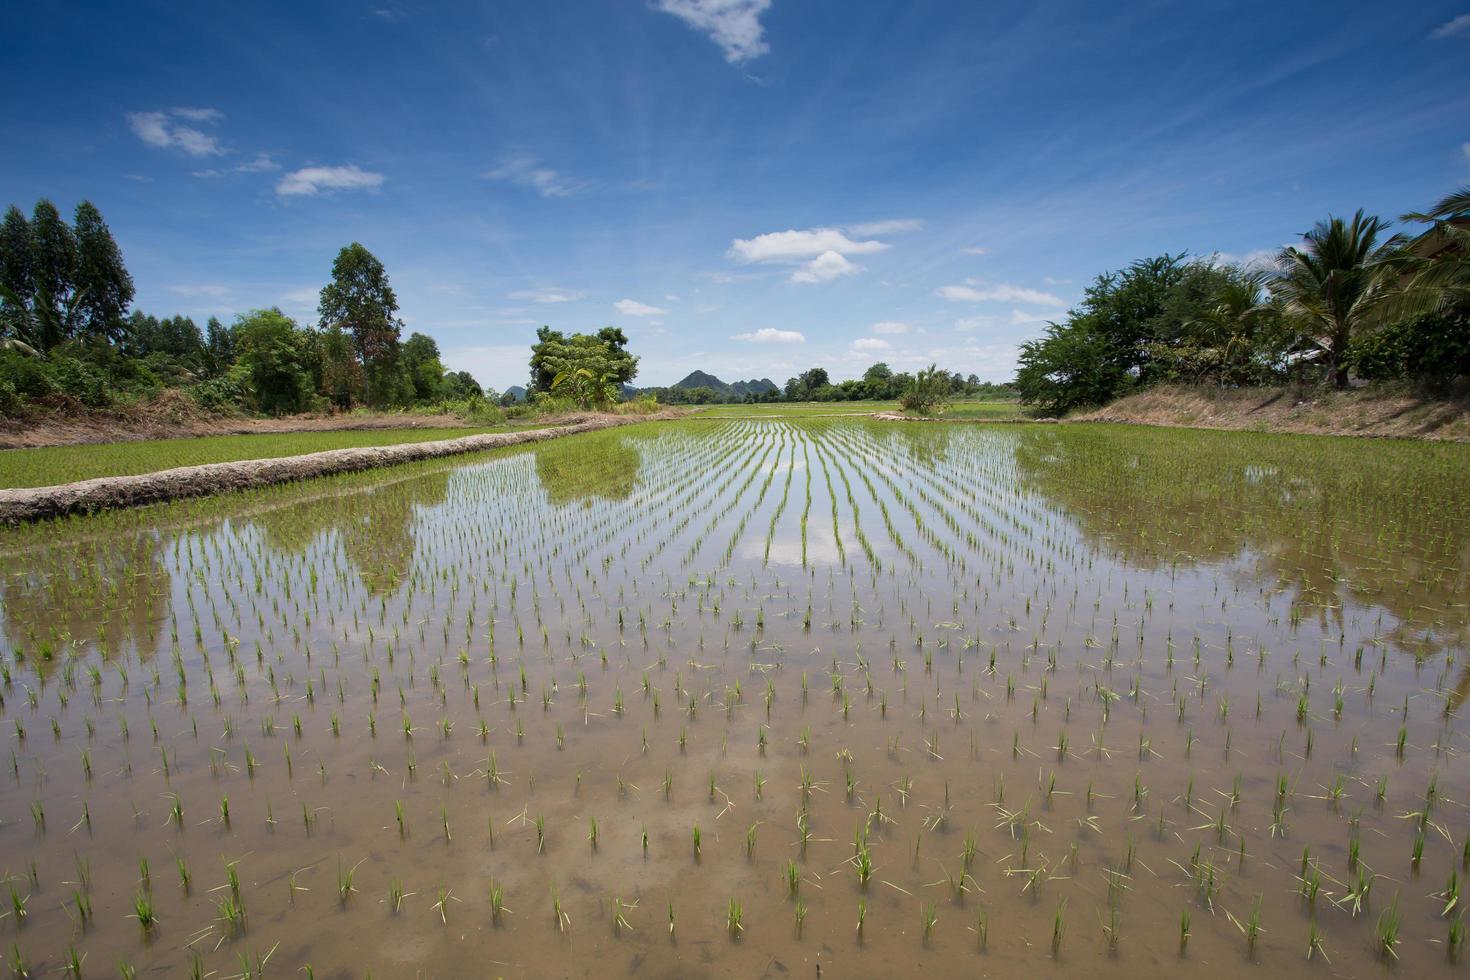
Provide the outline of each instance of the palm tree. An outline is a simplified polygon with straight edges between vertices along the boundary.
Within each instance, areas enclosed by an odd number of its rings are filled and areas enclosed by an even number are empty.
[[[1348,369],[1346,357],[1353,334],[1382,324],[1406,260],[1400,250],[1405,240],[1400,234],[1379,240],[1389,226],[1376,216],[1365,216],[1361,208],[1350,221],[1331,216],[1303,236],[1303,247],[1285,247],[1278,256],[1282,271],[1273,279],[1272,292],[1283,300],[1288,311],[1305,321],[1328,358],[1328,371],[1338,389],[1347,387]]]
[[[1431,228],[1416,240],[1414,250],[1417,254],[1412,266],[1414,275],[1406,291],[1415,311],[1436,312],[1447,306],[1470,298],[1470,186],[1466,186],[1442,199],[1427,213],[1411,213],[1403,216],[1403,220],[1431,224]]]

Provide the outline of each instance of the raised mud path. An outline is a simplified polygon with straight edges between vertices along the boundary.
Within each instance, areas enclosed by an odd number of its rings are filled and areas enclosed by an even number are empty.
[[[541,429],[518,432],[483,434],[454,439],[386,446],[338,449],[293,456],[179,467],[140,475],[95,478],[57,486],[0,490],[0,524],[16,524],[108,509],[130,507],[269,485],[546,440],[645,421],[647,417],[630,416],[598,419]]]

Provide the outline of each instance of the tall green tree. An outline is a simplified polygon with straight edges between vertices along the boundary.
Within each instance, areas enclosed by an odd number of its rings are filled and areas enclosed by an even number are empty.
[[[364,381],[362,366],[354,354],[351,338],[335,324],[319,332],[318,346],[321,365],[321,390],[335,408],[342,410],[349,409],[362,400]]]
[[[33,293],[32,250],[30,226],[23,212],[12,204],[7,210],[3,221],[0,225],[0,338],[15,338],[29,343],[29,307]]]
[[[309,407],[313,393],[311,338],[277,308],[253,311],[238,318],[233,328],[239,351],[239,362],[249,375],[256,410],[276,415],[298,412]]]
[[[217,317],[211,316],[207,323],[205,334],[205,362],[208,373],[214,377],[223,374],[235,360],[235,347],[233,334]]]
[[[1331,215],[1304,235],[1302,247],[1286,246],[1278,256],[1283,271],[1273,279],[1272,288],[1290,313],[1309,325],[1318,346],[1325,352],[1329,375],[1338,389],[1348,385],[1349,349],[1355,335],[1382,325],[1392,302],[1405,259],[1400,250],[1405,240],[1401,235],[1385,236],[1388,225],[1376,216],[1366,216],[1361,208],[1350,221]]]
[[[383,264],[360,243],[354,242],[340,250],[333,264],[331,280],[321,291],[318,311],[321,329],[326,330],[335,325],[349,333],[363,367],[369,403],[379,408],[397,404],[403,393],[403,380],[399,375],[401,321],[396,318],[398,304]]]
[[[32,311],[34,315],[37,346],[44,351],[68,338],[75,329],[77,311],[72,298],[77,268],[77,249],[75,236],[52,202],[42,198],[35,206],[30,224],[32,287]]]
[[[415,331],[402,345],[403,368],[412,386],[414,399],[421,402],[432,401],[444,396],[445,387],[444,378],[445,371],[437,344],[431,337]]]
[[[134,296],[134,283],[123,262],[121,252],[101,214],[91,202],[84,200],[75,208],[73,233],[76,245],[74,285],[77,297],[78,328],[89,335],[115,342],[124,338],[125,318]]]

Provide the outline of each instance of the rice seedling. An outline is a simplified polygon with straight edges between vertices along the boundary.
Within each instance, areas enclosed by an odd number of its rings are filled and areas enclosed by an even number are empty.
[[[143,527],[141,512],[24,533],[0,589],[0,693],[15,731],[11,781],[19,788],[0,820],[30,815],[42,866],[34,883],[19,869],[7,884],[21,903],[8,912],[51,969],[74,938],[54,925],[116,921],[137,889],[189,939],[245,937],[244,891],[257,921],[301,942],[313,917],[304,853],[325,835],[374,853],[362,886],[411,918],[397,852],[423,830],[419,807],[437,805],[445,847],[404,852],[413,873],[441,883],[425,902],[447,928],[449,888],[482,841],[491,848],[531,846],[554,881],[590,859],[551,831],[584,821],[589,849],[611,869],[634,852],[658,881],[678,865],[679,852],[650,848],[686,826],[701,877],[714,873],[732,889],[743,868],[786,879],[791,936],[769,937],[777,946],[825,931],[847,887],[859,898],[858,939],[887,896],[913,897],[926,943],[938,916],[927,888],[972,905],[982,951],[993,919],[1007,935],[1043,933],[1053,909],[1054,954],[1070,939],[1067,911],[1098,915],[1104,944],[1130,959],[1158,954],[1155,928],[1131,927],[1122,944],[1123,901],[1150,906],[1182,883],[1202,907],[1227,914],[1191,920],[1194,902],[1180,914],[1179,956],[1234,924],[1269,968],[1282,947],[1259,942],[1260,911],[1229,913],[1250,878],[1262,894],[1296,891],[1307,920],[1306,956],[1361,973],[1366,944],[1335,941],[1329,951],[1317,919],[1324,908],[1378,917],[1369,862],[1406,859],[1442,890],[1403,903],[1392,959],[1462,933],[1460,891],[1470,846],[1439,847],[1464,803],[1446,761],[1466,612],[1451,597],[1468,514],[1435,447],[1376,447],[1384,458],[1431,474],[1406,509],[1401,477],[1367,453],[1350,466],[1305,445],[1287,453],[1270,437],[1071,427],[1007,431],[822,420],[687,420],[645,433],[589,434],[572,457],[597,477],[587,484],[558,472],[542,478],[556,445],[424,468],[400,483],[385,474],[333,477],[330,503],[317,503],[308,485],[167,509],[181,524]],[[144,857],[135,889],[128,866],[159,826],[192,842],[199,825],[248,856],[204,905],[192,901],[181,842],[173,855],[185,896],[154,901]],[[57,844],[93,858],[107,891],[67,883],[41,916],[47,858]],[[477,792],[524,796],[512,821],[482,815],[458,774],[459,732],[474,731]],[[1320,555],[1305,527],[1362,544],[1334,549],[1328,578],[1304,570]],[[361,929],[352,879],[338,862],[337,926]],[[1022,899],[988,907],[978,880],[992,864]],[[974,820],[976,764],[993,769],[990,826]],[[502,884],[492,882],[488,921],[516,940]],[[676,902],[705,937],[717,911],[667,897],[672,941]],[[608,889],[616,936],[636,925],[625,888]],[[274,818],[271,801],[286,793],[302,807],[302,835]],[[704,832],[735,822],[745,847],[703,846]],[[1118,841],[1097,863],[1107,895],[1089,890],[1091,841]],[[217,818],[188,825],[183,800],[219,800]],[[282,740],[283,767],[243,742],[243,733]],[[109,959],[135,956],[97,928],[88,945]],[[15,595],[68,610],[50,622],[22,609]],[[570,937],[545,968],[566,972],[582,943]],[[935,939],[926,958],[958,972],[957,951]],[[569,909],[552,890],[557,933],[569,931]],[[749,893],[752,915],[770,912],[775,893]],[[742,767],[753,773],[745,795],[723,789]],[[851,847],[830,830],[857,813]],[[361,973],[375,966],[351,949],[342,968]],[[316,768],[321,782],[294,780],[294,761]],[[377,716],[397,710],[398,730],[386,739]],[[793,755],[799,780],[769,774]],[[500,749],[523,756],[512,773],[497,763]],[[31,555],[77,571],[62,581]],[[67,842],[47,822],[64,808]],[[1372,750],[1405,777],[1388,781]],[[117,738],[95,738],[97,726],[116,725]]]

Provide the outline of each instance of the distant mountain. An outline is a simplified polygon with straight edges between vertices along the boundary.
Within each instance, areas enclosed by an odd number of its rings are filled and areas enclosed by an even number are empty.
[[[768,379],[757,379],[727,383],[716,377],[697,369],[671,387],[689,389],[701,387],[708,388],[728,397],[743,397],[748,394],[759,394],[779,390],[777,385]]]
[[[505,390],[504,394],[513,396],[516,401],[525,401],[527,394],[527,390],[523,386],[515,385]]]

